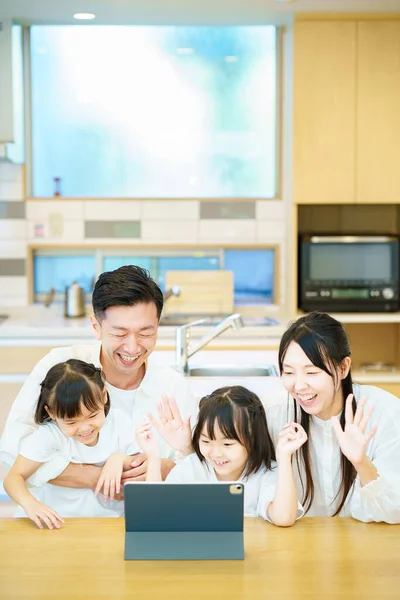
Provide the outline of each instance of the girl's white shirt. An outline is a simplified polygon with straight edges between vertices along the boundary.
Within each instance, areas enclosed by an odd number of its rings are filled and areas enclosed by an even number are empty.
[[[261,517],[266,520],[270,521],[267,515],[267,508],[269,504],[274,498],[277,479],[277,465],[273,462],[272,470],[268,470],[264,467],[260,468],[257,472],[247,477],[240,476],[237,482],[244,484],[244,516],[253,517]],[[171,470],[166,479],[166,483],[224,483],[217,479],[214,469],[207,461],[201,462],[196,454],[192,454],[178,462],[176,466]],[[298,502],[298,511],[296,519],[300,518],[304,513],[303,507]]]
[[[33,461],[44,463],[53,459],[59,454],[67,457],[69,462],[80,464],[90,464],[102,466],[113,453],[119,452],[129,455],[137,453],[140,449],[136,442],[134,426],[132,420],[124,412],[117,409],[111,409],[105,420],[104,426],[100,429],[98,443],[94,446],[87,446],[76,440],[63,434],[57,424],[53,421],[40,425],[36,431],[23,442],[20,454]],[[55,510],[63,517],[103,517],[122,516],[124,507],[123,501],[111,501],[105,502],[101,492],[96,498],[93,491],[89,489],[77,489],[58,486],[47,483],[38,488],[30,488],[29,491],[41,502],[46,504]],[[16,515],[22,516],[21,508]]]
[[[400,400],[388,392],[373,386],[354,384],[353,389],[356,401],[366,396],[365,412],[373,405],[374,410],[367,426],[367,433],[376,423],[378,431],[368,444],[366,453],[378,471],[378,479],[362,486],[358,476],[355,481],[354,492],[350,492],[346,502],[339,516],[350,516],[363,522],[377,522],[400,523]],[[341,478],[340,458],[341,452],[331,421],[311,417],[309,434],[310,454],[315,491],[314,501],[306,516],[332,516],[339,504],[336,495],[339,489]],[[273,405],[267,409],[268,426],[275,445],[284,424],[294,420],[293,400],[289,398],[289,404]],[[295,479],[300,501],[303,495],[298,469],[294,467]],[[300,461],[300,473],[305,482],[304,469]]]
[[[37,426],[34,422],[34,413],[41,389],[40,385],[50,368],[56,364],[74,358],[90,363],[101,368],[100,358],[101,346],[99,342],[83,344],[54,349],[38,362],[28,377],[12,405],[0,441],[0,461],[10,468],[18,455],[24,440],[35,432]],[[133,422],[136,429],[147,417],[148,412],[157,414],[157,405],[164,394],[175,398],[183,417],[190,415],[194,424],[198,410],[198,399],[191,394],[189,380],[170,367],[158,365],[156,356],[150,355],[146,363],[146,373],[138,388],[131,390],[121,390],[106,382],[112,407],[124,411]],[[39,486],[60,475],[68,465],[67,457],[60,455],[40,468],[30,479],[32,485]],[[175,460],[175,451],[155,432],[159,445],[161,457]]]

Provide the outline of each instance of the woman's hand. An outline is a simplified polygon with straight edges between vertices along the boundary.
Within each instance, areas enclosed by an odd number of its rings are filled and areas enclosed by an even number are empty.
[[[285,424],[283,429],[279,434],[279,440],[276,449],[276,453],[278,464],[282,458],[289,457],[295,452],[307,441],[308,437],[305,431],[301,425],[295,422]]]
[[[49,529],[60,529],[60,524],[65,522],[59,514],[51,508],[46,505],[41,503],[34,498],[33,498],[26,501],[22,507],[29,518],[41,529],[43,529],[43,523],[45,523]]]
[[[163,439],[172,447],[185,455],[193,453],[192,442],[192,434],[190,424],[190,417],[184,420],[182,420],[177,404],[174,398],[169,398],[163,395],[162,400],[157,406],[160,423],[150,413],[148,416],[150,421]]]
[[[149,459],[154,458],[159,458],[160,456],[158,445],[152,430],[152,427],[150,421],[147,421],[141,425],[137,428],[136,433],[137,441],[141,449],[146,455]]]
[[[356,413],[353,415],[352,405],[353,399],[353,393],[346,398],[345,409],[345,428],[343,429],[337,416],[331,418],[333,428],[342,452],[348,459],[352,463],[355,468],[365,460],[367,444],[377,432],[377,425],[373,426],[368,434],[365,434],[366,427],[373,411],[373,407],[370,407],[364,415],[365,396],[361,398],[357,405]]]
[[[121,478],[126,457],[126,455],[122,453],[115,453],[107,460],[102,469],[95,491],[95,496],[97,496],[103,488],[103,495],[106,502],[109,498],[114,501],[115,494],[119,494],[121,489]]]

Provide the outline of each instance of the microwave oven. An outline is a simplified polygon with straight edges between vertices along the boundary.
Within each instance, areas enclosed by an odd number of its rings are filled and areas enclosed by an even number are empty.
[[[298,291],[299,308],[305,311],[319,310],[327,312],[386,312],[400,310],[399,293],[399,246],[400,238],[396,236],[368,235],[364,236],[356,235],[325,235],[301,234],[299,238],[299,287]]]

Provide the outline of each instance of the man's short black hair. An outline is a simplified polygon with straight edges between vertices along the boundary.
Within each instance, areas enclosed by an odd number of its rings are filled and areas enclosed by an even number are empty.
[[[93,291],[92,300],[93,310],[96,317],[101,322],[105,317],[105,311],[109,308],[115,306],[133,306],[142,303],[148,304],[153,303],[156,305],[158,320],[160,318],[163,307],[163,294],[160,288],[151,277],[149,271],[138,266],[132,265],[128,265],[109,272],[105,272],[100,275],[96,283]]]

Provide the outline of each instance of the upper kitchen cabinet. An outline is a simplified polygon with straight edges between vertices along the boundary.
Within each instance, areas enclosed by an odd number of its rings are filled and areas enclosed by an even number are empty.
[[[400,151],[399,147],[400,131],[400,21],[383,21],[381,22],[359,22],[358,27],[358,88],[357,111],[357,192],[356,201],[362,203],[400,203]]]
[[[294,202],[298,204],[333,204],[354,202],[355,194],[355,120],[356,88],[356,22],[325,21],[296,22],[294,31],[293,166],[293,192]]]

